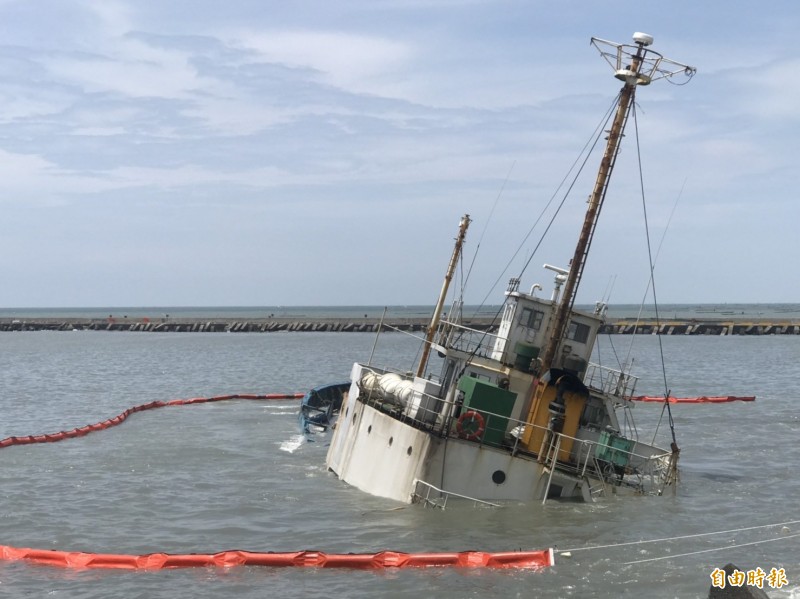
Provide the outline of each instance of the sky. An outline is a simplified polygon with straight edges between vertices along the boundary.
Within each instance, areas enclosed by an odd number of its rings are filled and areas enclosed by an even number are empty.
[[[454,287],[468,303],[501,304],[509,278],[521,274],[523,290],[539,282],[549,296],[554,276],[543,263],[565,267],[571,258],[601,154],[593,153],[543,243],[538,242],[564,190],[558,188],[618,93],[620,83],[589,41],[592,36],[627,44],[636,30],[653,35],[655,52],[698,69],[685,86],[662,80],[636,90],[636,121],[629,124],[576,301],[650,304],[647,230],[655,266],[655,287],[659,303],[797,302],[800,122],[800,8],[795,1],[560,2],[529,0],[359,0],[317,1],[229,0],[0,0],[0,273],[0,307],[372,305],[435,304],[463,213],[473,220]]]

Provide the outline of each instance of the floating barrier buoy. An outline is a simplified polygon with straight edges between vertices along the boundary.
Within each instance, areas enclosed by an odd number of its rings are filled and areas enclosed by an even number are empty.
[[[241,566],[375,569],[417,567],[502,568],[539,568],[554,565],[554,549],[533,551],[493,552],[469,551],[450,553],[409,553],[386,551],[370,554],[330,554],[318,551],[270,552],[263,553],[235,550],[211,554],[177,554],[155,553],[140,555],[91,553],[25,548],[0,545],[0,561],[25,561],[48,566],[76,569],[101,568],[105,569],[150,570],[197,567],[228,567]],[[153,402],[136,406],[102,422],[52,434],[9,437],[0,441],[0,448],[19,445],[62,441],[121,424],[133,413],[158,408],[238,399],[253,400],[279,400],[302,399],[303,393],[287,394],[239,394]],[[483,429],[483,418],[479,413],[472,411],[464,415],[472,414],[480,425],[478,435]]]
[[[0,545],[0,559],[10,561],[22,560],[42,565],[74,569],[91,569],[154,570],[199,567],[218,567],[227,568],[239,566],[371,569],[422,567],[495,568],[539,568],[552,566],[554,562],[553,550],[503,552],[495,553],[472,551],[453,553],[407,553],[391,551],[383,551],[372,554],[329,554],[317,551],[277,552],[262,553],[234,550],[211,554],[175,554],[155,553],[143,555],[102,554],[21,548]]]
[[[755,401],[755,396],[699,396],[697,397],[669,397],[669,403],[724,403],[738,401]],[[634,401],[647,402],[664,402],[664,397],[652,396],[637,396],[629,398]]]
[[[302,399],[304,393],[274,394],[237,394],[207,397],[200,397],[188,399],[178,399],[166,401],[156,401],[132,407],[114,417],[101,422],[82,427],[50,434],[8,437],[0,441],[0,449],[15,445],[56,442],[72,438],[84,436],[92,432],[103,430],[121,424],[133,413],[159,408],[239,399],[250,400],[297,400]]]

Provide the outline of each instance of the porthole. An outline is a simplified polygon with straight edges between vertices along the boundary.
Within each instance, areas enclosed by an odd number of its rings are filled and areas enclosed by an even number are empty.
[[[506,479],[506,475],[504,471],[500,470],[495,470],[492,475],[492,480],[495,484],[499,485],[504,483]]]
[[[372,427],[373,426],[369,425],[367,430],[368,434],[370,434],[372,429]]]
[[[354,425],[355,423],[357,418],[357,414],[354,413],[353,419],[352,421]]]
[[[390,437],[388,443],[390,447],[393,443],[393,437]]]
[[[407,454],[409,457],[412,453],[412,446],[409,446],[407,450]]]

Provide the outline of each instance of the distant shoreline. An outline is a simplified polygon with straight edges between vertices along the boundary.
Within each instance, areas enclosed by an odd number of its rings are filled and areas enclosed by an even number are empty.
[[[359,317],[332,317],[300,318],[292,316],[271,316],[259,318],[219,317],[206,318],[171,316],[165,314],[159,317],[116,317],[112,314],[104,318],[76,317],[72,318],[54,317],[24,318],[0,316],[0,332],[27,331],[76,331],[179,332],[249,332],[253,333],[292,332],[375,332],[379,330],[382,320],[366,313]],[[600,332],[611,334],[719,335],[771,335],[800,334],[800,319],[753,318],[752,316],[736,318],[726,315],[719,318],[680,319],[668,318],[608,318]],[[392,331],[420,332],[427,329],[430,317],[408,316],[404,317],[387,317],[383,322],[383,330]],[[486,316],[463,319],[463,326],[480,331],[496,332],[498,319]]]

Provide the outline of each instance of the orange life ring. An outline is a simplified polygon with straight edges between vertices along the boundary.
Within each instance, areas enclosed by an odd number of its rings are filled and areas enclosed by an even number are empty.
[[[478,411],[470,410],[460,415],[457,421],[456,428],[459,436],[468,440],[479,441],[485,429],[485,422],[483,417]],[[471,430],[473,421],[477,425],[474,431]]]

